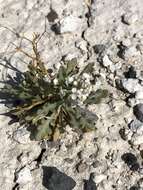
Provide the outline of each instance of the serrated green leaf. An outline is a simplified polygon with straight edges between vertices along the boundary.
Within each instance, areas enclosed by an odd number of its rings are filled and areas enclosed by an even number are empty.
[[[66,78],[66,70],[64,66],[61,66],[58,73],[58,76],[57,76],[59,84],[63,84]]]
[[[75,69],[75,68],[77,65],[77,60],[78,59],[74,58],[71,60],[66,62],[67,67],[66,72],[67,76],[68,76],[73,73],[74,73]]]
[[[88,63],[85,67],[80,74],[87,73],[92,73],[94,70],[94,63]]]
[[[27,122],[31,122],[33,119],[33,115],[27,115],[25,118],[25,119]]]
[[[98,89],[98,90],[94,92],[94,91],[91,92],[88,97],[84,102],[86,104],[99,104],[103,98],[106,98],[108,94],[108,90],[106,90]]]
[[[29,94],[23,91],[23,92],[20,93],[19,96],[20,99],[31,99],[32,97],[33,96]]]
[[[43,110],[45,113],[46,114],[50,113],[48,112],[53,112],[59,105],[58,106],[59,102],[54,102],[56,103],[47,103],[44,105],[43,106]]]

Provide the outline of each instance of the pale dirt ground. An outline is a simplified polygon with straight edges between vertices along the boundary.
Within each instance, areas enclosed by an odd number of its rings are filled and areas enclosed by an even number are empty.
[[[11,64],[23,71],[26,65],[29,60],[22,54],[13,52],[15,47],[12,43],[19,44],[20,40],[15,33],[27,36],[28,38],[32,37],[33,32],[37,32],[41,34],[46,31],[39,43],[39,47],[43,59],[48,66],[55,64],[61,60],[64,55],[73,57],[77,57],[78,61],[81,66],[85,65],[90,62],[95,62],[97,72],[100,76],[98,82],[108,89],[112,95],[110,99],[104,101],[99,105],[89,107],[89,109],[99,116],[96,133],[92,132],[84,135],[82,139],[75,133],[68,129],[63,135],[61,148],[51,147],[47,144],[47,148],[37,166],[37,159],[42,151],[40,142],[30,141],[28,132],[22,126],[19,130],[19,124],[8,125],[10,118],[0,115],[0,190],[43,190],[48,189],[42,183],[43,173],[42,166],[53,166],[74,179],[76,183],[74,190],[80,190],[84,189],[84,184],[83,180],[88,179],[91,173],[94,173],[94,180],[98,190],[143,190],[143,161],[141,157],[141,152],[143,149],[143,140],[142,131],[137,134],[133,134],[127,125],[136,118],[133,113],[133,106],[136,102],[143,103],[142,97],[139,100],[131,99],[131,106],[127,106],[126,98],[130,95],[121,91],[117,88],[115,81],[125,78],[124,73],[132,65],[138,73],[143,69],[143,0],[93,0],[91,5],[89,0],[28,0],[0,0],[0,71],[1,81],[5,78],[7,72],[14,75],[14,70],[3,68],[2,64],[6,64],[3,57],[10,58]],[[131,153],[136,156],[140,167],[137,171],[131,171],[121,158],[124,153]],[[95,50],[95,45],[101,44],[105,46],[104,54],[109,56],[110,60],[105,58],[102,66],[97,60],[98,55]],[[121,42],[127,48],[122,58],[119,54],[120,46]],[[57,18],[51,20],[49,13],[52,9],[58,14]],[[58,35],[51,29],[54,25],[61,26],[60,31]],[[16,174],[20,172],[23,168],[27,170],[22,177],[16,178]],[[30,45],[25,40],[22,45],[28,51],[30,51]],[[126,139],[122,139],[119,131],[124,128]],[[2,104],[0,104],[0,113],[4,112],[7,108]],[[81,168],[76,170],[77,165]],[[4,84],[0,83],[1,87]]]

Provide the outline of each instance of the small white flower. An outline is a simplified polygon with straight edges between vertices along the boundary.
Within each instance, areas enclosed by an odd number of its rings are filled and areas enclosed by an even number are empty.
[[[74,101],[75,100],[77,99],[77,96],[74,94],[72,94],[71,97]]]
[[[88,92],[89,94],[92,90],[93,88],[90,84],[88,87]]]
[[[90,79],[90,75],[86,73],[83,73],[83,77],[86,79]]]
[[[73,84],[75,86],[77,86],[78,85],[77,81],[74,81]]]
[[[77,89],[76,88],[72,88],[72,93],[76,93],[77,91]]]
[[[47,82],[51,82],[50,78],[46,76],[45,78],[44,76],[44,81]]]
[[[72,83],[74,79],[73,77],[69,77],[68,80],[69,83]]]
[[[53,81],[53,82],[56,86],[58,83],[58,79],[56,77]]]
[[[90,83],[90,79],[88,78],[86,78],[85,81],[85,83]]]
[[[58,63],[55,64],[55,68],[58,69],[59,69],[61,65],[62,64],[58,62]]]
[[[81,101],[84,102],[86,100],[87,96],[88,95],[83,94],[81,97]]]
[[[78,96],[81,96],[83,93],[83,89],[81,89],[77,91]]]
[[[55,73],[51,73],[51,77],[54,77]]]

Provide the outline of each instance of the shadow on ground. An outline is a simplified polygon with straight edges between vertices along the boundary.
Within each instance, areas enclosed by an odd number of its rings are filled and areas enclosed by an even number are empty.
[[[17,106],[15,105],[19,105],[21,100],[17,99],[16,97],[11,95],[12,94],[7,91],[5,91],[5,86],[9,87],[11,86],[15,87],[16,86],[18,87],[23,77],[23,73],[11,64],[11,60],[9,59],[4,58],[0,58],[0,66],[4,68],[6,70],[10,70],[14,71],[15,75],[13,78],[10,74],[6,73],[6,77],[1,79],[0,82],[2,87],[0,89],[0,104],[4,104],[6,107],[12,109],[10,108]],[[10,117],[11,119],[8,124],[10,125],[18,121],[17,117],[16,117],[9,112],[5,112],[7,113],[0,113],[0,115],[4,115]],[[3,73],[2,74],[3,76]]]

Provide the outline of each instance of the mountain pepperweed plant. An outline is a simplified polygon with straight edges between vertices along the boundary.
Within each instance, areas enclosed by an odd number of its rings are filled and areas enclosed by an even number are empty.
[[[59,139],[61,133],[64,132],[65,126],[68,125],[76,130],[81,130],[82,132],[86,132],[91,130],[95,130],[95,125],[93,117],[90,117],[87,111],[83,105],[96,104],[101,102],[101,99],[106,97],[108,93],[106,89],[99,89],[92,92],[89,73],[93,71],[94,64],[92,63],[88,64],[83,70],[80,70],[79,66],[75,58],[69,61],[63,61],[57,69],[47,69],[42,61],[39,53],[37,48],[37,44],[39,39],[39,35],[35,34],[30,42],[32,44],[33,54],[34,55],[30,55],[20,48],[15,48],[31,59],[27,67],[27,70],[21,74],[18,82],[14,81],[12,76],[9,77],[13,80],[13,83],[6,83],[2,89],[3,93],[7,94],[10,99],[14,100],[12,107],[9,112],[11,115],[16,117],[21,124],[26,124],[26,126],[29,126],[34,129],[32,135],[34,139],[39,140],[46,139],[51,140],[55,140]]]

